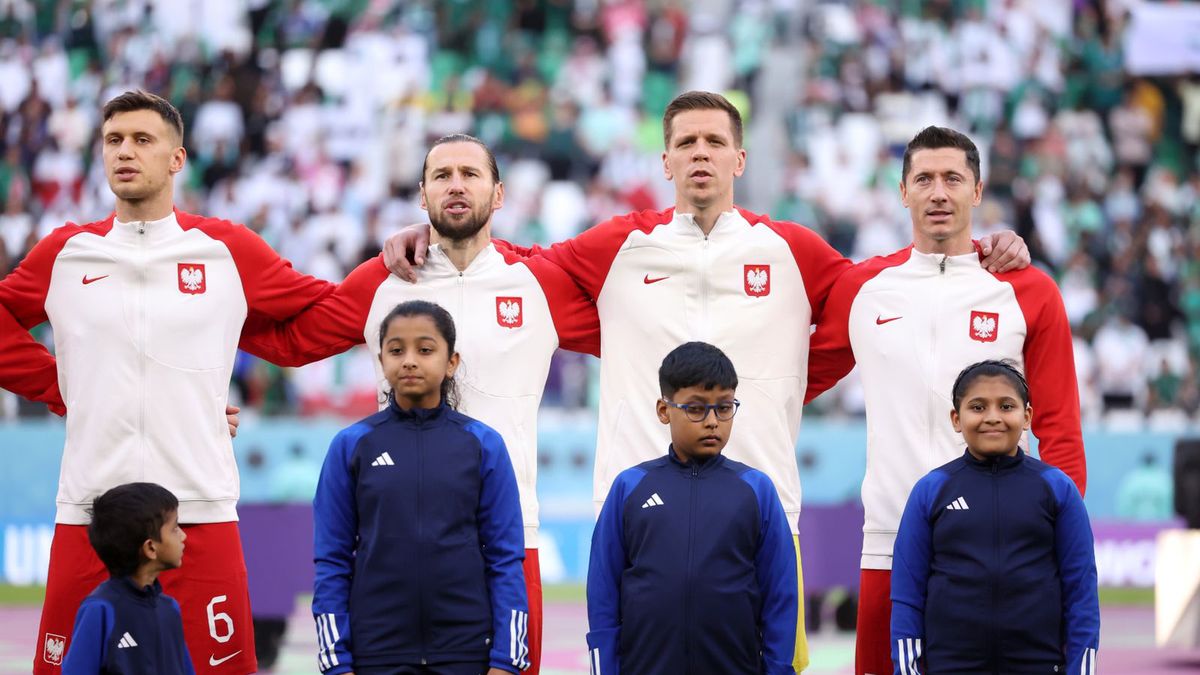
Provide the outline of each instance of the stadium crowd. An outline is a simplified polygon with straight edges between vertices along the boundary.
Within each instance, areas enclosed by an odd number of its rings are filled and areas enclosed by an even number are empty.
[[[15,267],[36,241],[63,223],[98,220],[112,209],[96,136],[100,105],[122,91],[138,87],[167,96],[184,113],[189,161],[177,189],[179,207],[246,223],[302,271],[335,281],[379,250],[382,240],[404,225],[427,220],[416,199],[422,160],[429,142],[447,133],[469,132],[489,143],[499,157],[508,199],[493,223],[497,236],[524,243],[558,241],[616,213],[671,204],[672,185],[661,177],[661,112],[677,91],[701,89],[727,93],[748,117],[749,170],[737,196],[744,207],[808,225],[853,259],[891,252],[909,242],[909,218],[898,197],[901,151],[912,134],[926,124],[946,124],[969,132],[984,153],[985,199],[975,213],[976,235],[1013,228],[1028,241],[1035,261],[1058,279],[1072,326],[1085,422],[1108,417],[1178,424],[1196,418],[1200,393],[1200,77],[1131,77],[1123,54],[1130,2],[898,1],[709,0],[686,4],[670,0],[451,0],[401,3],[379,0],[245,0],[215,3],[201,0],[0,0],[0,276]],[[368,351],[361,349],[291,372],[240,354],[233,379],[241,401],[263,415],[335,411],[355,418],[375,408],[375,382]],[[546,391],[547,405],[588,406],[596,377],[586,357],[559,354]],[[861,396],[852,380],[815,405],[825,414],[862,414]]]

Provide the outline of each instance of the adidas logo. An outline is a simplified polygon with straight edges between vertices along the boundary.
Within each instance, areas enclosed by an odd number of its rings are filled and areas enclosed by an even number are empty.
[[[118,643],[118,648],[127,648],[139,646],[134,639],[128,632],[125,632],[121,638]]]
[[[960,497],[945,507],[950,510],[969,510],[969,506],[963,497]]]
[[[394,466],[394,462],[388,452],[384,452],[371,463],[371,466]]]
[[[642,506],[643,509],[655,506],[659,506],[664,505],[664,501],[661,499],[657,493],[653,493],[651,497],[644,502]]]

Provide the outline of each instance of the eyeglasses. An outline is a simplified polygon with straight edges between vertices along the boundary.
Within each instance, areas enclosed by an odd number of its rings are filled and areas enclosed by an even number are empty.
[[[717,420],[722,421],[732,420],[741,404],[737,399],[730,401],[707,405],[696,403],[678,404],[664,398],[660,398],[667,405],[682,410],[689,420],[695,422],[703,422],[708,416],[710,409],[715,415]]]

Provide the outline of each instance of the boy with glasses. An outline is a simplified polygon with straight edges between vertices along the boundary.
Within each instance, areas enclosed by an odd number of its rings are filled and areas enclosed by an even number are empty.
[[[668,353],[659,370],[661,397],[656,404],[657,419],[670,428],[671,443],[665,456],[622,471],[613,483],[594,530],[587,583],[588,641],[593,673],[656,673],[673,672],[727,674],[792,673],[798,607],[795,551],[788,522],[774,485],[764,473],[722,456],[739,403],[734,397],[738,381],[733,364],[721,350],[704,342],[688,342]]]

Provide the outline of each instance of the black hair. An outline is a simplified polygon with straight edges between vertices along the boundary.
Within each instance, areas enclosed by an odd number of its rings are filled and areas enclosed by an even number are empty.
[[[731,131],[733,136],[736,148],[741,148],[743,144],[743,121],[740,113],[734,105],[725,97],[716,93],[695,90],[682,93],[674,98],[666,108],[663,118],[663,130],[665,147],[669,150],[673,129],[673,120],[679,113],[695,110],[716,110],[725,112],[730,118]]]
[[[469,134],[458,133],[442,136],[432,143],[424,158],[421,175],[421,181],[424,182],[428,165],[428,159],[433,149],[443,144],[464,142],[476,144],[484,150],[488,161],[488,166],[495,184],[500,182],[500,174],[496,158],[490,148],[480,139]]]
[[[119,95],[108,101],[102,108],[102,122],[106,122],[116,114],[141,110],[150,110],[155,112],[173,129],[177,132],[181,143],[184,135],[184,124],[180,112],[167,100],[154,94],[141,90],[132,90]]]
[[[169,490],[155,483],[135,482],[114,487],[95,499],[90,510],[91,520],[87,530],[89,541],[100,559],[113,577],[131,577],[145,560],[140,551],[146,540],[161,541],[161,528],[171,514],[178,511],[179,501]]]
[[[965,153],[967,166],[973,174],[975,184],[981,180],[980,155],[977,146],[969,137],[953,129],[935,126],[928,126],[919,132],[907,145],[903,156],[902,167],[902,182],[906,181],[911,167],[911,158],[916,151],[924,149],[933,149],[952,148],[961,150]]]
[[[425,316],[430,318],[448,346],[448,357],[455,352],[456,330],[453,319],[447,310],[435,303],[422,300],[410,300],[402,303],[393,308],[382,321],[379,328],[379,345],[381,352],[389,325],[395,319],[403,317]],[[448,376],[442,380],[440,391],[441,401],[453,409],[458,409],[461,398],[453,376]],[[389,399],[394,396],[394,392],[388,392]]]
[[[705,342],[693,341],[678,346],[665,357],[659,369],[659,382],[662,395],[668,399],[681,389],[689,387],[701,387],[707,390],[717,388],[736,389],[738,382],[736,371],[730,359],[718,348]]]
[[[1028,384],[1024,376],[1020,371],[1015,361],[1004,359],[1002,360],[987,360],[975,363],[967,367],[959,373],[954,383],[952,391],[952,398],[954,410],[958,410],[967,390],[977,379],[985,377],[1000,377],[1006,379],[1017,392],[1022,402],[1026,405],[1031,404]]]

